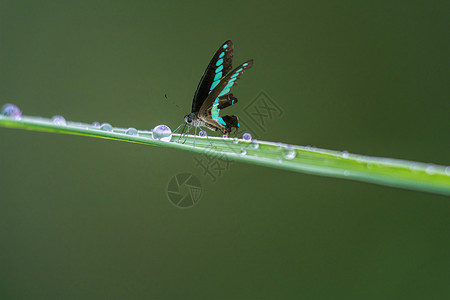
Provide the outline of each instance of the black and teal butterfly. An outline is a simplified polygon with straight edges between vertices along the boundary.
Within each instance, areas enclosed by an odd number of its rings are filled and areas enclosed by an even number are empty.
[[[228,40],[219,48],[211,60],[198,86],[193,99],[191,113],[184,117],[185,125],[189,127],[199,127],[204,126],[214,131],[219,130],[224,134],[229,134],[233,128],[238,129],[239,125],[238,117],[234,115],[219,116],[219,111],[238,102],[237,99],[229,90],[235,85],[244,71],[252,67],[254,60],[248,60],[233,70],[232,71],[233,47],[232,41]]]

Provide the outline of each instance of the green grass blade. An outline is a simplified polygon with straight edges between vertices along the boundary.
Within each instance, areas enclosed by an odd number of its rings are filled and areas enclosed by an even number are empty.
[[[43,131],[88,136],[107,139],[179,149],[207,155],[218,156],[232,160],[304,173],[343,178],[420,191],[450,195],[450,167],[394,159],[365,156],[330,150],[299,146],[295,146],[264,141],[251,142],[242,140],[213,137],[206,138],[190,135],[183,137],[184,143],[178,143],[179,135],[173,134],[170,142],[165,142],[153,139],[150,131],[139,131],[139,135],[128,135],[124,128],[113,128],[113,131],[103,131],[91,124],[69,122],[65,125],[57,125],[50,119],[24,116],[19,119],[0,116],[0,127],[16,128],[37,131]]]

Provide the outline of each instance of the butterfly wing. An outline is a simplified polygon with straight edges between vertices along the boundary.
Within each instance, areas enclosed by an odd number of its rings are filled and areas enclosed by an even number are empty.
[[[223,109],[234,104],[238,102],[238,99],[231,93],[229,93],[219,97],[218,109]]]
[[[231,128],[239,126],[236,116],[229,116],[219,117],[219,113],[220,109],[224,108],[234,103],[233,100],[237,100],[233,95],[229,93],[231,88],[236,84],[243,72],[253,66],[253,60],[249,60],[235,69],[223,78],[207,97],[200,108],[198,116],[204,121],[220,129],[224,132],[230,132]]]
[[[205,100],[208,96],[214,89],[219,83],[221,78],[222,78],[230,71],[232,67],[233,51],[233,45],[231,41],[232,40],[228,40],[220,46],[220,47],[216,52],[205,71],[205,72],[200,81],[194,96],[192,104],[192,112],[198,112]]]

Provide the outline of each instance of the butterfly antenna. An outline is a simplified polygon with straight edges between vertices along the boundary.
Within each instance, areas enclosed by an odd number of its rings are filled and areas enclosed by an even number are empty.
[[[178,109],[183,112],[186,110],[184,110],[179,106],[175,103],[173,101],[169,100],[167,94],[164,95],[164,96],[167,101],[171,104],[178,108]]]

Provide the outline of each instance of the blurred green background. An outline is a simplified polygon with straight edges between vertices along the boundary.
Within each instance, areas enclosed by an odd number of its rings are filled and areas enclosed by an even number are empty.
[[[0,151],[2,158],[0,177],[0,299],[428,299],[450,299],[450,202],[448,197],[343,180],[300,174],[234,162],[215,183],[195,165],[195,155],[187,152],[89,138],[0,128]],[[67,120],[109,122],[115,126],[148,129],[160,123],[176,128],[190,109],[192,97],[207,63],[221,43],[232,38],[235,48],[234,66],[252,57],[256,65],[243,76],[234,93],[241,101],[229,111],[244,117],[242,110],[262,89],[284,110],[282,117],[268,121],[264,132],[257,132],[261,139],[426,162],[450,165],[450,128],[449,2],[441,1],[179,1],[0,1],[0,103],[14,102],[28,115],[44,116],[63,115]],[[203,193],[199,203],[188,209],[178,209],[167,200],[167,184],[174,175],[184,172],[192,173],[201,181]]]

